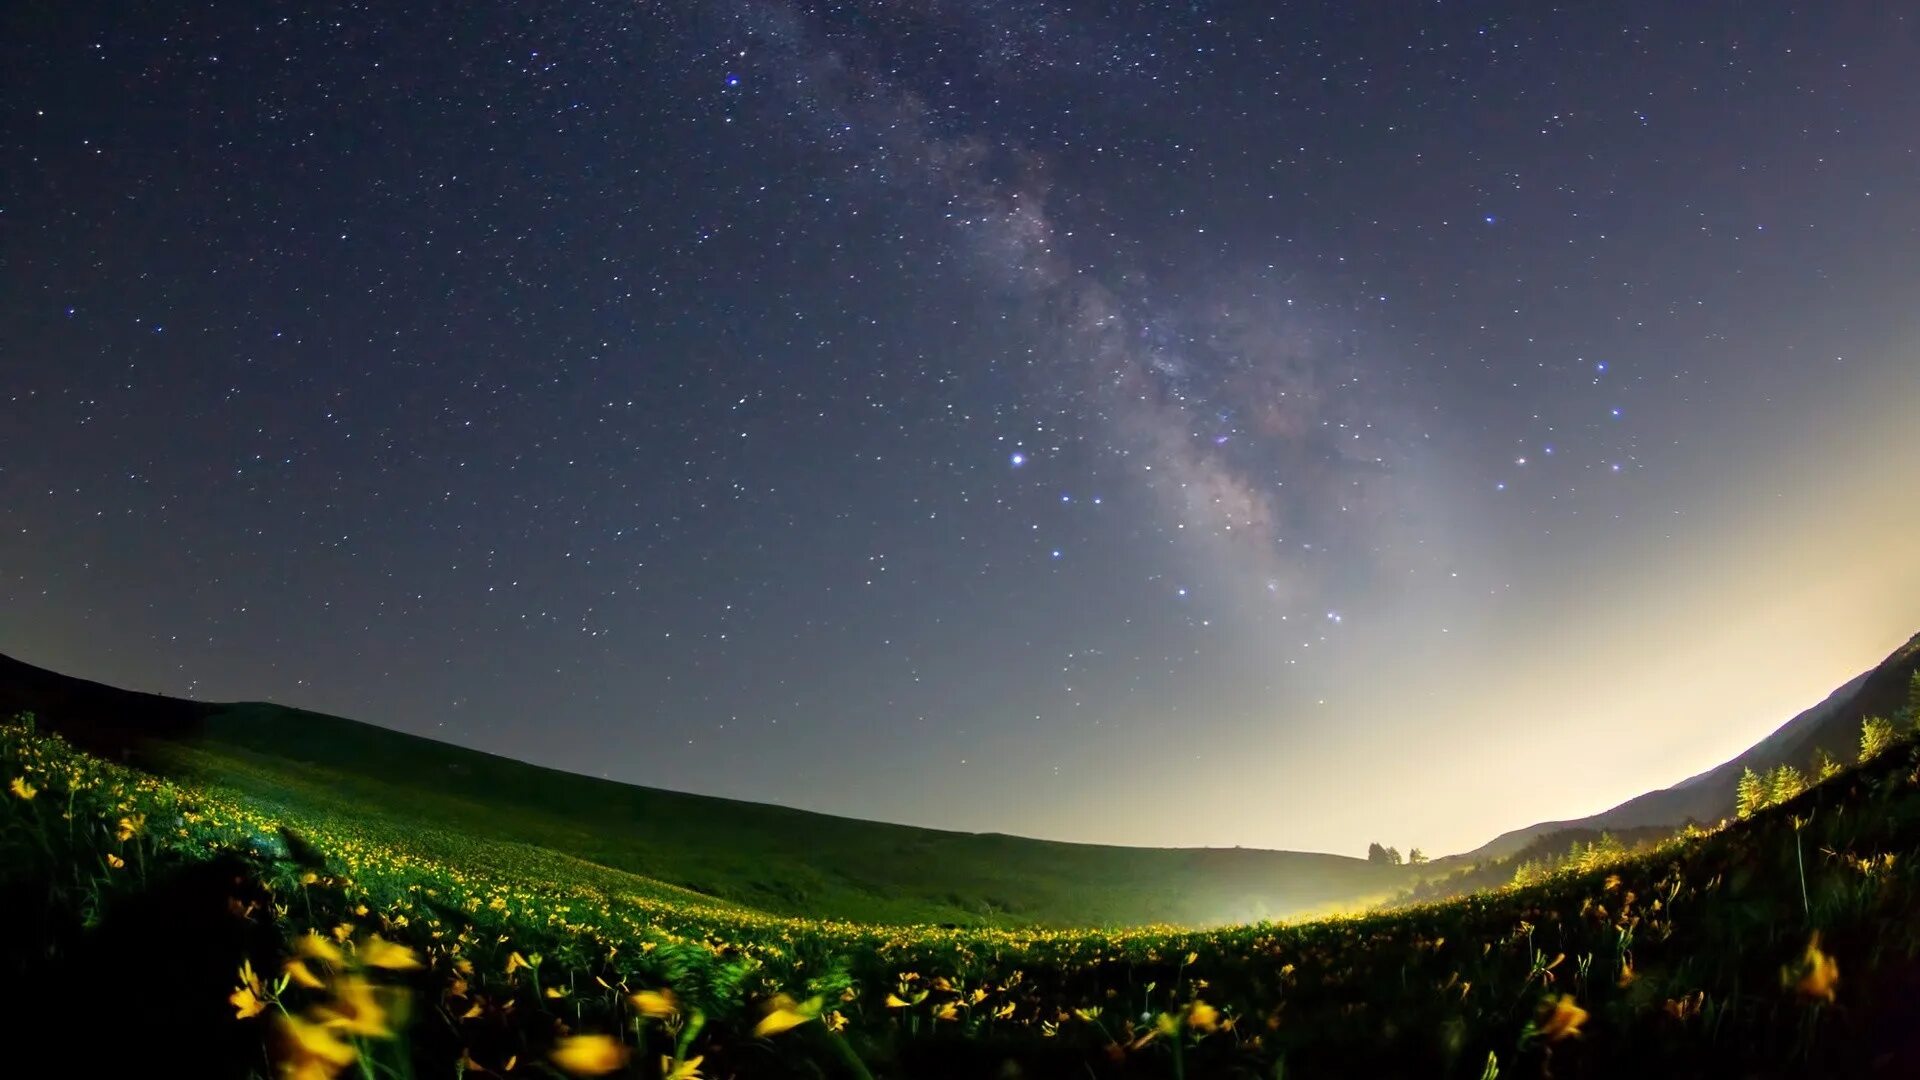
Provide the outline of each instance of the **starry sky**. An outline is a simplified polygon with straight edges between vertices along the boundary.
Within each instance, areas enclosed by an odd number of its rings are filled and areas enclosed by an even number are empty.
[[[1920,15],[1900,5],[1091,3],[1030,0],[575,2],[533,4],[13,4],[0,23],[0,651],[78,675],[171,694],[293,703],[597,776],[887,820],[1097,842],[1360,851],[1372,840],[1453,852],[1532,821],[1590,813],[1729,758],[1920,628]]]

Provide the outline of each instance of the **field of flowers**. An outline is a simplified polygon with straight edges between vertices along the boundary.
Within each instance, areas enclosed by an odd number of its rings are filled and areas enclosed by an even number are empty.
[[[1635,1067],[1666,1075],[1914,1075],[1920,1004],[1920,754],[1907,740],[1747,820],[1621,861],[1449,903],[1293,925],[1067,931],[895,927],[771,916],[530,846],[471,843],[373,815],[300,813],[210,786],[184,786],[86,755],[22,717],[0,728],[0,910],[6,911],[2,1017],[64,1063],[46,1075],[111,1075],[139,1070],[202,1076],[392,1077],[613,1075],[647,1077],[1617,1076]]]

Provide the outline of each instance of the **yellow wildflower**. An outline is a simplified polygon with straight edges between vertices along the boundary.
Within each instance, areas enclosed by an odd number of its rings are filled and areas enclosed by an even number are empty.
[[[959,1016],[957,1003],[953,1001],[948,1001],[935,1010],[934,1015],[935,1020],[957,1021]]]
[[[824,1002],[822,998],[817,996],[802,1004],[795,1004],[792,998],[782,994],[771,999],[767,1013],[754,1029],[754,1037],[766,1037],[784,1032],[807,1022],[818,1016]]]
[[[333,1076],[357,1059],[356,1049],[327,1025],[308,1021],[297,1017],[283,1015],[277,1018],[283,1044],[282,1065],[289,1076],[322,1078]]]
[[[1568,1037],[1579,1037],[1581,1025],[1588,1019],[1588,1012],[1579,1006],[1571,995],[1562,995],[1552,1006],[1549,1013],[1539,1026],[1539,1034],[1550,1042],[1557,1042]]]
[[[1783,984],[1790,983],[1803,998],[1831,1002],[1835,1000],[1838,977],[1837,962],[1819,947],[1820,937],[1816,930],[1811,936],[1798,966],[1781,969]]]
[[[125,842],[141,831],[145,823],[145,814],[135,814],[121,817],[118,821],[115,835],[118,841]]]
[[[120,869],[125,867],[125,861],[116,855],[110,853],[106,855],[106,861],[111,868],[116,869]]]
[[[698,1071],[704,1056],[694,1056],[676,1064],[672,1059],[662,1055],[662,1068],[663,1080],[702,1080],[702,1074]]]
[[[624,1067],[629,1057],[629,1049],[613,1037],[601,1034],[568,1036],[561,1040],[551,1056],[554,1065],[571,1074],[581,1076],[597,1076],[612,1073]]]
[[[250,960],[244,962],[238,973],[240,981],[239,985],[229,997],[229,1002],[235,1006],[237,1019],[246,1019],[262,1013],[266,1007],[264,988],[261,981],[251,967]]]
[[[631,995],[630,1000],[635,1009],[644,1016],[659,1019],[672,1017],[679,1012],[679,1005],[676,995],[670,990],[643,990]]]
[[[387,941],[377,934],[373,934],[359,947],[358,954],[361,961],[366,965],[394,971],[414,970],[422,966],[416,954],[411,948]]]
[[[32,800],[38,795],[38,789],[27,783],[24,777],[15,777],[8,786],[11,793],[22,800]]]
[[[296,942],[296,951],[299,955],[337,965],[343,962],[344,956],[335,945],[315,932],[309,931]]]
[[[287,960],[283,966],[283,972],[295,983],[303,987],[311,989],[319,989],[324,987],[323,981],[314,974],[304,961],[297,958]]]
[[[356,975],[350,975],[338,981],[333,1000],[315,1009],[315,1015],[332,1025],[352,1034],[375,1038],[390,1038],[393,1033],[388,1023],[388,1013],[379,1001],[374,985],[364,978]]]
[[[1217,1009],[1203,1001],[1195,1000],[1188,1009],[1187,1022],[1189,1027],[1200,1033],[1212,1033],[1219,1025],[1219,1014]]]

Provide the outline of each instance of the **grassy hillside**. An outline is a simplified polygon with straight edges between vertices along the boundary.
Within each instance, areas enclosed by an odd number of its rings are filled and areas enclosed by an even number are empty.
[[[315,811],[346,818],[407,821],[460,837],[540,847],[773,913],[890,922],[1076,925],[1212,924],[1358,907],[1384,899],[1411,882],[1408,870],[1340,856],[1238,849],[1154,849],[1085,845],[907,827],[621,784],[538,767],[337,717],[265,704],[203,704],[134,693],[72,679],[0,656],[0,716],[27,709],[81,744],[156,773],[243,793],[292,816]]]
[[[213,785],[175,783],[79,753],[54,736],[0,724],[0,910],[0,1014],[75,1075],[124,1075],[161,1061],[197,1076],[616,1075],[631,1077],[1043,1077],[1356,1076],[1512,1077],[1915,1075],[1920,1054],[1920,754],[1909,740],[1733,827],[1529,886],[1386,915],[1196,931],[1148,927],[1117,931],[912,927],[784,918],[719,903],[544,849],[446,832],[405,819],[333,814],[293,791],[299,810]]]

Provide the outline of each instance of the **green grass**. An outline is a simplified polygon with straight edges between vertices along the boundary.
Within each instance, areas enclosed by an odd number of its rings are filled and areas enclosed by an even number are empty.
[[[454,1075],[461,1060],[507,1075],[557,1075],[550,1055],[583,1032],[609,1037],[627,1076],[656,1076],[699,1055],[704,1076],[1487,1076],[1523,1076],[1903,1074],[1920,1065],[1905,1041],[1920,1016],[1920,754],[1910,742],[1731,828],[1533,886],[1389,913],[1294,924],[1112,930],[914,926],[769,914],[531,843],[479,833],[477,822],[513,813],[477,797],[436,808],[434,822],[364,808],[365,793],[337,775],[239,763],[232,750],[183,752],[172,768],[221,778],[174,781],[108,763],[12,726],[0,731],[0,780],[20,777],[35,797],[0,796],[0,884],[8,912],[0,1012],[51,1044],[114,1053],[90,1031],[112,1023],[117,1047],[190,1046],[197,1075],[269,1075],[290,1050],[280,1010],[347,1041],[360,1076]],[[272,981],[310,930],[347,943],[338,959],[309,961],[317,987]],[[228,1003],[242,959],[263,975],[264,1015],[239,1020]],[[806,1022],[760,1038],[754,1026],[783,996]],[[1554,1039],[1551,1008],[1567,997],[1586,1015],[1577,1035]],[[1803,978],[1814,935],[1840,972],[1832,984]],[[412,950],[419,970],[383,969],[374,935]],[[671,1015],[647,1016],[630,995],[642,989],[674,993]],[[378,1019],[355,1034],[340,1010],[357,991]]]
[[[1175,923],[1202,925],[1353,909],[1383,900],[1413,883],[1410,870],[1334,855],[1235,849],[1160,849],[1089,845],[893,825],[623,784],[547,769],[346,719],[266,704],[202,705],[190,729],[139,744],[139,760],[154,773],[224,787],[270,801],[291,815],[311,811],[399,820],[484,841],[537,846],[773,913],[885,922],[1070,926]],[[135,731],[156,700],[124,693],[117,707]],[[92,711],[69,709],[56,727],[86,730]]]

